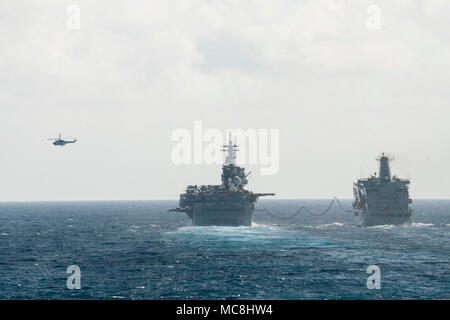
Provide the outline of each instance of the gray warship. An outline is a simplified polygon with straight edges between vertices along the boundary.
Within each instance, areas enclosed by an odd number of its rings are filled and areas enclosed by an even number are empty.
[[[185,212],[192,220],[192,224],[196,226],[251,226],[255,203],[259,197],[276,195],[273,193],[254,193],[243,188],[248,184],[247,176],[250,175],[245,173],[245,169],[236,165],[236,159],[235,155],[238,150],[238,146],[232,143],[230,136],[229,145],[224,145],[222,151],[226,152],[225,164],[222,167],[221,185],[188,185],[185,193],[180,194],[179,208],[168,210],[172,212]]]
[[[362,226],[387,225],[410,224],[412,217],[412,210],[408,205],[413,202],[409,197],[408,187],[410,180],[399,179],[395,175],[391,178],[389,162],[391,159],[383,153],[377,159],[379,162],[379,175],[377,178],[376,173],[367,179],[359,179],[353,184],[354,199],[353,208],[358,224]]]

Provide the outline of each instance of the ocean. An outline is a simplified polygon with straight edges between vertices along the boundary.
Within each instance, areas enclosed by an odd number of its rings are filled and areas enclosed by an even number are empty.
[[[292,218],[286,218],[302,205],[315,212],[325,211],[331,200],[259,200],[256,209],[268,209],[272,214],[259,211],[254,213],[253,227],[193,227],[185,214],[166,211],[177,206],[177,201],[46,202],[0,203],[0,299],[450,299],[450,200],[418,200],[413,203],[413,224],[409,226],[395,226],[357,227],[352,213],[345,213],[336,205],[324,216],[313,216],[304,212]],[[67,267],[74,265],[80,268],[81,289],[67,289]],[[372,275],[366,271],[371,264],[380,268],[380,289],[367,289],[367,278]],[[351,208],[351,200],[341,202],[345,208]]]

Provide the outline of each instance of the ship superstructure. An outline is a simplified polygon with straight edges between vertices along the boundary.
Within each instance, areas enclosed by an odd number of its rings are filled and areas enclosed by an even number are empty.
[[[395,176],[391,177],[389,162],[391,159],[383,153],[377,159],[379,162],[379,176],[375,174],[366,179],[359,179],[353,184],[354,198],[353,208],[358,224],[362,226],[367,226],[393,224],[406,224],[411,223],[412,211],[409,205],[412,201],[409,197],[409,180],[400,179]]]
[[[245,169],[236,165],[236,153],[239,147],[233,143],[230,136],[229,143],[223,146],[222,151],[226,152],[225,162],[222,168],[221,185],[188,185],[185,193],[180,194],[179,207],[168,211],[175,212],[185,212],[192,220],[192,225],[203,226],[215,225],[226,226],[251,226],[255,203],[259,197],[264,196],[274,195],[274,193],[254,193],[245,189],[248,182],[247,178],[249,174],[245,174]]]

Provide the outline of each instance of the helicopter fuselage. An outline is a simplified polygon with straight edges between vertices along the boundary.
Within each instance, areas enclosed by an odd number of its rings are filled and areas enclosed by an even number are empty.
[[[53,142],[53,145],[58,146],[63,146],[67,144],[74,143],[77,141],[75,140],[69,141],[61,140],[57,140]]]

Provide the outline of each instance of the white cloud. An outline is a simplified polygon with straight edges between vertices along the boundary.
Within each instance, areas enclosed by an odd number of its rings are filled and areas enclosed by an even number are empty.
[[[149,198],[174,197],[187,183],[215,183],[219,181],[219,167],[195,168],[187,166],[175,167],[170,161],[170,133],[179,127],[191,128],[193,120],[201,119],[206,126],[218,128],[280,128],[281,152],[280,174],[271,178],[255,176],[251,189],[277,192],[280,196],[305,197],[351,196],[351,182],[359,175],[361,163],[367,168],[376,167],[373,159],[378,152],[387,151],[400,155],[397,164],[404,160],[413,179],[412,193],[422,197],[448,197],[450,176],[445,173],[450,154],[447,148],[450,130],[446,123],[449,113],[449,5],[447,1],[378,1],[382,16],[382,28],[378,32],[366,28],[366,9],[373,1],[267,1],[136,1],[132,4],[118,1],[84,1],[75,1],[81,8],[82,20],[81,30],[67,30],[66,23],[68,2],[42,1],[37,5],[34,1],[11,2],[0,8],[0,122],[1,168],[0,199],[48,199]],[[79,144],[57,151],[44,140],[60,132],[81,137]]]

